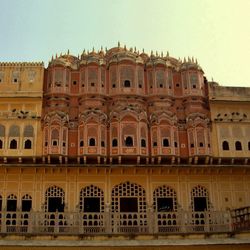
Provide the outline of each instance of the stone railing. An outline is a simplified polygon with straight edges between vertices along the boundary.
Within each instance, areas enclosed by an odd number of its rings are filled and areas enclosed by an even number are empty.
[[[67,212],[56,212],[52,213],[36,212],[4,212],[6,211],[0,213],[0,220],[1,228],[0,233],[5,234],[33,234],[37,235],[42,234],[56,234],[79,235],[88,234],[86,235],[109,234],[125,234],[129,235],[138,234],[181,234],[233,232],[234,228],[232,226],[230,212],[222,212],[218,211],[208,212],[189,212],[185,211],[175,212],[158,212],[136,213],[113,213],[105,212],[101,213]],[[250,229],[250,225],[248,223],[248,230]]]
[[[232,226],[234,231],[245,231],[250,230],[250,207],[243,207],[241,208],[235,209],[231,211],[232,222]]]

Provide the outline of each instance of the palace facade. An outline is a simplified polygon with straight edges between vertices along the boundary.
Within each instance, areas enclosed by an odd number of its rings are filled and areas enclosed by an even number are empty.
[[[57,244],[55,239],[63,240],[65,246],[89,246],[97,240],[102,239],[106,242],[107,249],[134,243],[146,246],[156,246],[160,249],[172,249],[170,245],[183,244],[187,247],[194,245],[210,245],[210,249],[217,249],[222,243],[227,249],[237,243],[240,250],[249,248],[250,209],[250,88],[224,87],[214,82],[207,82],[202,69],[194,58],[182,61],[166,55],[140,53],[135,49],[128,49],[119,45],[106,51],[83,52],[80,56],[76,57],[67,53],[51,59],[46,69],[42,63],[0,63],[0,208],[1,212],[0,227],[0,245],[9,245],[12,239],[17,240],[15,246],[29,244],[27,238],[45,242],[33,244]],[[77,243],[69,243],[73,238]],[[174,244],[168,239],[176,239]],[[45,241],[54,237],[50,243]]]

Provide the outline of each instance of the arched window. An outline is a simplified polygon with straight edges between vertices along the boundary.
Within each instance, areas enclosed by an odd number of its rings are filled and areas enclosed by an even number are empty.
[[[64,212],[65,200],[65,193],[63,189],[59,187],[55,186],[51,186],[46,190],[45,197],[45,207],[44,205],[45,212],[56,212],[56,211],[60,212]]]
[[[96,144],[96,143],[94,138],[90,138],[89,141],[89,146],[95,146]]]
[[[124,87],[131,87],[130,81],[129,80],[125,80],[124,83]]]
[[[147,225],[147,219],[146,217],[147,213],[146,193],[143,187],[135,183],[131,183],[127,181],[128,182],[121,183],[117,185],[112,189],[111,211],[114,213],[122,213],[122,216],[119,215],[120,220],[119,225],[125,226],[125,227],[129,225],[134,226],[140,225],[142,226]]]
[[[153,147],[157,147],[157,142],[155,140],[153,143]]]
[[[169,140],[166,138],[164,138],[163,141],[163,147],[169,147]]]
[[[141,147],[146,147],[146,140],[145,139],[141,139]]]
[[[118,142],[117,139],[113,139],[112,142],[112,147],[117,147],[118,146]]]
[[[84,145],[84,141],[82,139],[80,142],[80,147],[83,147]]]
[[[227,141],[223,141],[222,146],[223,150],[229,150],[229,143]]]
[[[32,197],[29,195],[27,194],[23,196],[22,199],[22,212],[29,212],[31,210],[32,206]]]
[[[204,145],[201,141],[199,144],[199,147],[203,147]]]
[[[248,143],[248,150],[250,150],[250,140]]]
[[[10,149],[17,149],[17,141],[14,139],[12,139],[10,143]]]
[[[105,141],[101,141],[101,147],[105,147]]]
[[[237,151],[241,151],[242,149],[242,145],[240,141],[236,141],[235,144],[235,148]]]
[[[153,206],[156,212],[161,212],[177,211],[177,198],[176,191],[170,187],[168,186],[163,185],[154,190],[153,197]]]
[[[31,140],[27,139],[25,142],[24,148],[27,149],[31,149],[32,148],[32,144]]]
[[[34,135],[34,130],[32,125],[27,125],[26,127],[25,125],[24,132],[24,137],[33,137]]]
[[[17,197],[13,194],[12,194],[8,196],[7,199],[7,211],[10,212],[15,212],[17,208]]]
[[[0,149],[4,148],[3,147],[3,142],[4,141],[0,140]]]
[[[129,147],[133,146],[133,138],[131,136],[127,136],[125,140],[125,146]]]
[[[9,132],[9,136],[12,137],[19,137],[20,135],[20,130],[19,126],[15,125],[12,125],[10,128]]]
[[[97,213],[104,212],[104,191],[99,188],[93,185],[91,185],[81,189],[80,193],[80,197],[79,208],[81,212],[90,213],[92,213],[99,212]]]
[[[209,204],[209,197],[208,192],[206,188],[199,185],[195,187],[194,187],[191,192],[191,200],[192,210],[196,212],[202,212],[206,211],[210,209]]]
[[[59,130],[57,129],[53,129],[51,132],[52,146],[58,146],[59,134]]]

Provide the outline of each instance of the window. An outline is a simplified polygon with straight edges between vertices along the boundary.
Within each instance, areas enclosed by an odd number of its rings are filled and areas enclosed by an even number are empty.
[[[89,141],[89,146],[95,146],[96,142],[95,144],[95,139],[94,138],[90,138]]]
[[[14,139],[12,139],[10,143],[10,149],[17,149],[17,141]]]
[[[178,147],[178,143],[176,142],[174,142],[174,146],[177,148]]]
[[[229,143],[227,141],[223,141],[222,146],[223,150],[229,150]]]
[[[13,82],[16,83],[18,82],[18,79],[16,78],[14,78]]]
[[[24,212],[30,212],[30,211],[32,207],[32,199],[30,195],[27,194],[22,197],[22,202],[21,211]]]
[[[113,139],[112,142],[112,147],[117,147],[118,146],[118,142],[117,139]]]
[[[123,213],[123,212],[136,213],[138,212],[138,198],[136,197],[120,197],[120,212]]]
[[[204,145],[201,141],[199,144],[199,147],[203,147]]]
[[[103,141],[101,141],[101,147],[105,147],[105,142]]]
[[[66,142],[63,142],[62,145],[64,148],[66,146]]]
[[[10,212],[15,212],[17,208],[17,197],[14,195],[12,194],[8,196],[7,199],[7,211]]]
[[[125,141],[125,145],[128,147],[134,146],[133,145],[133,138],[131,136],[127,136],[129,137],[126,137]]]
[[[161,197],[157,198],[157,208],[158,212],[163,212],[174,211],[174,201],[172,197]]]
[[[141,147],[146,147],[146,140],[145,139],[141,139]]]
[[[139,88],[142,88],[142,84],[139,84]]]
[[[124,87],[131,87],[130,81],[129,80],[125,80],[124,83]]]
[[[114,84],[113,83],[112,88],[116,88],[116,84]]]
[[[163,141],[163,147],[169,147],[169,140],[166,138],[164,138]]]
[[[98,212],[99,214],[100,210],[100,206],[101,208],[100,200],[102,200],[98,197],[84,197],[84,203],[83,208],[84,212],[96,213]]]
[[[76,85],[77,83],[77,81],[73,81],[73,85]]]
[[[248,150],[250,150],[250,142],[248,142]]]
[[[83,147],[84,145],[84,143],[82,139],[80,142],[80,147]]]
[[[191,148],[194,148],[194,144],[192,142],[190,145]]]
[[[235,148],[237,151],[241,151],[242,149],[242,145],[240,141],[236,141],[235,144]]]
[[[157,142],[155,142],[157,141],[153,142],[153,147],[157,147]]]
[[[52,146],[58,146],[58,140],[52,140]]]
[[[95,85],[95,83],[92,82],[91,85],[93,88]]]
[[[48,146],[48,142],[46,140],[45,142],[45,146]]]
[[[161,87],[159,88],[163,88],[163,85],[162,84],[158,85]]]
[[[0,140],[0,149],[4,148],[3,147],[3,142],[4,141]]]
[[[30,141],[29,139],[25,141],[25,143],[24,148],[27,149],[31,149],[32,148],[32,144],[31,139]]]

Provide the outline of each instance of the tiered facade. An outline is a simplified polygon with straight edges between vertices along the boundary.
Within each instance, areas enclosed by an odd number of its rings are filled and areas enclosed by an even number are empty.
[[[250,89],[220,87],[217,83],[208,83],[197,61],[190,59],[182,61],[169,56],[140,53],[135,49],[123,48],[119,46],[108,50],[88,53],[84,51],[80,57],[74,57],[68,53],[52,59],[46,69],[39,63],[0,63],[0,148],[1,174],[0,207],[2,212],[0,232],[17,235],[68,235],[72,236],[93,235],[122,235],[127,236],[145,235],[150,238],[159,235],[173,235],[212,234],[225,233],[229,236],[241,230],[249,230],[250,182],[249,160],[250,156]]]

